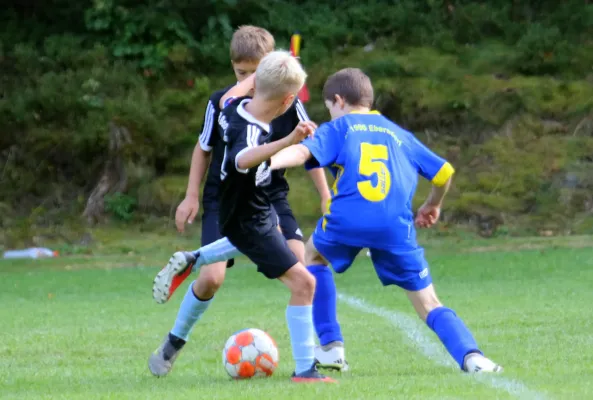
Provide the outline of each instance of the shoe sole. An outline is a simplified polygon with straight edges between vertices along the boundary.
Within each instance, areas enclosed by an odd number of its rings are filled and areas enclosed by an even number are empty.
[[[320,378],[306,378],[292,377],[291,380],[295,383],[338,383],[337,381],[333,379],[328,377]]]
[[[486,370],[482,369],[469,372],[471,374],[495,374],[502,373],[504,370],[502,366],[498,365],[497,365],[491,370]]]
[[[186,269],[191,267],[191,264],[188,264],[184,254],[181,252],[177,252],[172,255],[167,264],[156,276],[153,282],[153,297],[156,302],[160,304],[163,304],[167,302],[170,296],[170,289],[173,278],[186,270]]]
[[[349,366],[347,362],[344,364],[323,364],[318,361],[319,360],[315,360],[315,365],[316,365],[318,369],[322,369],[331,370],[339,372],[345,372],[349,370]]]

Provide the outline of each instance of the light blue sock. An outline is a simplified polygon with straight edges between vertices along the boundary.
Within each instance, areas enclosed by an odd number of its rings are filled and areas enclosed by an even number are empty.
[[[241,252],[234,247],[226,237],[225,237],[200,248],[192,252],[197,256],[197,261],[194,265],[194,271],[197,265],[207,265],[228,260],[241,255]]]
[[[310,369],[314,362],[314,355],[315,337],[312,314],[312,306],[293,306],[289,305],[286,310],[286,315],[287,323],[290,334],[293,356],[296,364],[295,373],[299,374]]]
[[[204,301],[199,300],[192,291],[193,281],[189,287],[181,304],[173,329],[171,330],[171,334],[186,341],[187,341],[190,334],[193,328],[196,323],[207,309],[212,300],[212,299]]]

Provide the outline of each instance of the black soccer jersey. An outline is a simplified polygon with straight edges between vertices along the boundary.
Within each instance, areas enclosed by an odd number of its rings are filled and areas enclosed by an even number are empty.
[[[252,230],[267,232],[274,225],[268,189],[272,181],[271,169],[269,161],[265,161],[258,166],[245,170],[238,167],[237,158],[243,152],[249,149],[272,141],[273,134],[270,124],[259,121],[245,110],[244,105],[249,102],[251,98],[237,98],[221,112],[227,117],[228,125],[224,137],[227,144],[221,171],[220,202],[219,226],[223,235],[233,234],[247,226]]]
[[[298,125],[299,121],[308,121],[309,118],[303,104],[297,99],[289,109],[284,114],[273,120],[271,125],[272,133],[272,142],[283,138],[289,135],[294,129]],[[285,198],[289,189],[289,185],[285,177],[285,169],[275,170],[272,173],[272,182],[268,189],[271,200],[273,201],[279,198]]]
[[[219,187],[221,183],[221,167],[224,155],[224,145],[223,140],[224,130],[228,123],[224,113],[220,112],[219,103],[224,94],[234,86],[231,86],[211,94],[206,111],[203,130],[199,137],[201,149],[212,153],[211,161],[204,186],[203,205],[204,210],[219,210]],[[272,140],[277,140],[289,135],[299,122],[309,120],[306,110],[300,101],[296,100],[292,106],[281,116],[272,121]],[[272,182],[267,188],[272,200],[285,197],[289,189],[288,183],[284,176],[285,170],[273,170],[272,175]]]
[[[203,196],[203,207],[205,211],[219,210],[218,209],[220,178],[220,173],[224,152],[225,143],[223,141],[223,131],[220,127],[219,122],[220,112],[219,103],[224,94],[234,86],[230,86],[212,94],[209,99],[204,119],[204,124],[203,129],[199,137],[200,146],[204,151],[211,152],[211,159],[204,187]]]

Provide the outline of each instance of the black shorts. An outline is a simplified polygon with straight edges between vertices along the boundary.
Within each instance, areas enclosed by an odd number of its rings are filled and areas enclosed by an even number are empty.
[[[272,202],[273,207],[274,217],[279,225],[286,240],[297,240],[304,241],[303,236],[301,231],[286,198],[281,198]],[[219,214],[217,208],[205,206],[202,218],[202,232],[201,245],[204,246],[222,238],[224,236],[220,233],[219,224]]]
[[[289,248],[285,239],[275,226],[264,232],[259,231],[244,224],[226,236],[230,241],[239,251],[245,255],[256,265],[259,272],[270,279],[276,279],[280,277],[298,262],[296,257]]]
[[[220,232],[219,225],[219,214],[217,210],[205,208],[204,212],[202,216],[202,228],[201,245],[202,247],[212,243],[224,237]],[[234,263],[234,259],[227,260],[227,268],[233,267]]]
[[[303,236],[301,231],[295,218],[288,202],[286,198],[280,198],[272,201],[272,205],[274,210],[278,217],[278,222],[282,231],[283,235],[286,240],[298,240],[303,241]]]

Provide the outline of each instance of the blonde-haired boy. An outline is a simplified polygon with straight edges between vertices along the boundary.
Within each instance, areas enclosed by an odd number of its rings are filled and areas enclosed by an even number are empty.
[[[185,223],[192,223],[198,214],[201,183],[206,176],[202,198],[201,245],[209,247],[206,251],[175,252],[167,264],[156,276],[153,287],[153,298],[159,303],[165,303],[192,272],[200,268],[199,276],[190,286],[181,304],[173,327],[159,347],[149,358],[149,369],[155,376],[163,376],[169,373],[178,354],[185,344],[194,326],[209,306],[214,296],[224,281],[227,268],[233,265],[233,258],[238,252],[221,234],[219,226],[219,203],[221,179],[221,166],[223,162],[225,145],[222,133],[227,124],[219,106],[220,99],[233,85],[213,93],[210,97],[205,113],[203,129],[193,152],[186,196],[177,209],[175,218],[177,229],[183,233]],[[275,43],[274,38],[266,29],[255,26],[241,26],[234,32],[230,45],[231,64],[239,85],[252,75],[263,57],[274,50]],[[272,182],[267,189],[285,239],[298,260],[304,262],[304,245],[301,231],[287,200],[289,187],[283,171],[273,171]],[[272,122],[275,140],[285,137],[296,127],[299,121],[305,121],[309,119],[302,103],[296,99],[284,114]],[[320,170],[309,173],[321,196],[321,204],[326,205],[329,194],[325,174]]]
[[[315,279],[295,256],[288,246],[286,240],[277,228],[277,219],[267,193],[267,188],[272,181],[270,165],[267,161],[260,162],[262,153],[275,152],[301,141],[315,130],[315,126],[311,121],[300,122],[290,135],[272,142],[271,122],[291,107],[299,91],[305,83],[306,74],[297,60],[285,51],[275,51],[264,57],[258,66],[255,75],[223,96],[219,104],[228,122],[228,126],[224,133],[224,139],[226,144],[224,161],[221,169],[220,214],[219,224],[222,232],[235,247],[257,265],[258,271],[269,279],[278,279],[286,285],[291,293],[286,315],[296,365],[292,380],[296,382],[330,382],[334,380],[320,374],[315,367],[314,346],[315,336],[312,315],[312,304],[315,287]],[[251,90],[254,97],[237,97]]]

